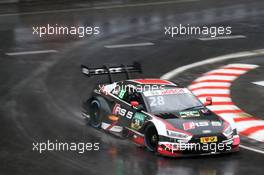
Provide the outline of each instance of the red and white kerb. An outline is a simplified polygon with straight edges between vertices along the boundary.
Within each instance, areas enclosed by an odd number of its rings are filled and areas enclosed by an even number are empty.
[[[224,66],[206,73],[202,76],[196,79],[189,87],[189,88],[203,103],[205,100],[205,98],[209,96],[213,98],[213,102],[212,106],[208,106],[213,112],[217,114],[224,119],[228,119],[233,118],[236,123],[238,131],[240,132],[240,134],[259,141],[264,142],[264,120],[257,119],[249,114],[248,114],[235,105],[232,100],[230,93],[230,89],[232,82],[240,76],[248,72],[249,71],[258,67],[257,65],[247,64],[230,64],[225,66]]]

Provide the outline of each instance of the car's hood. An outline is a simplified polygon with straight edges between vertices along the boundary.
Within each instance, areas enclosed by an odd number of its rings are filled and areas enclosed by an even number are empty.
[[[224,120],[219,117],[206,108],[198,108],[196,109],[188,110],[170,113],[166,113],[154,114],[157,116],[165,120],[177,129],[183,130],[190,133],[195,134],[202,135],[206,134],[210,135],[211,134],[222,133],[224,126]]]

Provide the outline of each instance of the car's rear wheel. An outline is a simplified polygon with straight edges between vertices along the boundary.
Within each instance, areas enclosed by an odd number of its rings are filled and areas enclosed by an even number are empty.
[[[157,150],[159,140],[158,133],[154,125],[150,124],[152,125],[148,125],[145,130],[145,144],[149,151],[156,152]]]
[[[101,111],[100,106],[101,108],[100,102],[97,100],[92,100],[90,104],[90,117],[89,124],[95,128],[100,128],[101,126],[101,120],[102,122],[101,115]]]

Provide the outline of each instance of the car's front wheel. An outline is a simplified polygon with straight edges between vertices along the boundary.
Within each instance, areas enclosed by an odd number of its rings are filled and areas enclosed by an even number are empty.
[[[157,150],[159,140],[158,133],[154,125],[150,124],[152,125],[148,125],[145,130],[145,144],[149,151],[156,152]]]

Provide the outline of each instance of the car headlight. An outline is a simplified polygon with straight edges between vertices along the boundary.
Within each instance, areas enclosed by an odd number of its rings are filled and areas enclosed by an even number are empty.
[[[231,135],[233,132],[231,125],[227,124],[226,125],[226,126],[224,130],[223,129],[223,134],[227,137]]]
[[[168,130],[167,131],[168,136],[173,137],[179,139],[190,139],[191,137],[192,136],[184,133]]]

